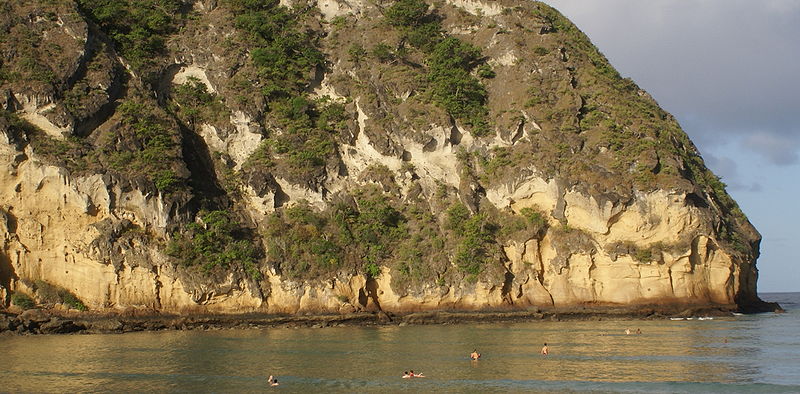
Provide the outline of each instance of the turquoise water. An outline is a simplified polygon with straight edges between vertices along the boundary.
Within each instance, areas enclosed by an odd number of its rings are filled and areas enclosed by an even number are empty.
[[[800,392],[800,293],[764,294],[766,300],[779,301],[788,312],[709,320],[495,323],[434,326],[357,327],[150,332],[109,335],[61,335],[0,338],[0,392],[256,392],[274,390],[289,392],[516,392],[534,391],[663,392]],[[424,379],[400,379],[403,371],[411,369],[426,374]],[[275,375],[282,385],[270,389],[266,384],[267,375]],[[475,348],[484,355],[479,362],[470,361],[467,355]],[[538,354],[543,342],[547,342],[551,353],[547,358]],[[641,335],[625,335],[626,328],[643,330]]]

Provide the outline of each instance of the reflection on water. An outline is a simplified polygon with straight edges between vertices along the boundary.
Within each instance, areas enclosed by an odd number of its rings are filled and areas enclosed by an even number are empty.
[[[94,335],[18,337],[0,337],[0,391],[207,391],[242,392],[266,390],[265,377],[277,375],[283,391],[472,391],[595,390],[667,391],[726,390],[731,387],[775,391],[800,389],[800,364],[794,356],[800,352],[796,313],[781,315],[748,316],[722,321],[624,321],[503,323],[435,326],[344,327],[319,329],[295,329],[235,330],[204,332],[170,332]],[[400,380],[403,370],[423,371],[427,379]],[[468,361],[468,354],[475,348],[484,355],[479,362]],[[548,342],[550,356],[538,354],[543,342]],[[625,335],[626,328],[643,330],[641,335]]]

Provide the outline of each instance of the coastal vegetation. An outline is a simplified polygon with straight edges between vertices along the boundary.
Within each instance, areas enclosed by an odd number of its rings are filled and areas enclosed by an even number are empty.
[[[412,46],[425,54],[430,98],[457,119],[464,122],[475,136],[483,136],[489,133],[488,110],[486,105],[487,95],[486,89],[478,78],[471,73],[480,65],[479,74],[485,78],[492,77],[491,69],[487,69],[479,48],[444,33],[441,24],[441,16],[428,12],[429,6],[424,0],[399,0],[386,10],[385,17],[388,24],[401,30],[403,37]]]
[[[73,309],[81,311],[85,311],[88,309],[82,301],[77,296],[67,289],[47,282],[42,280],[36,280],[34,283],[33,288],[39,301],[44,304],[61,304]]]
[[[242,269],[251,279],[260,280],[262,275],[257,262],[258,254],[258,249],[249,235],[249,231],[227,212],[222,210],[199,212],[196,221],[186,225],[183,231],[173,233],[172,238],[166,246],[165,253],[172,258],[179,265],[189,267],[198,267],[206,274],[214,272]]]
[[[120,116],[120,127],[104,136],[105,142],[102,146],[103,159],[113,169],[132,177],[144,177],[151,181],[161,193],[170,193],[185,187],[185,180],[176,173],[173,164],[181,160],[180,137],[176,126],[163,110],[146,102],[129,100],[121,104],[117,111]]]
[[[30,287],[35,295],[35,298],[25,293],[17,291],[11,294],[10,300],[12,304],[23,309],[30,309],[34,308],[38,305],[44,306],[63,305],[71,309],[82,311],[88,310],[84,303],[74,294],[66,288],[52,284],[43,280],[35,280]]]
[[[23,293],[19,292],[12,293],[10,298],[11,304],[26,310],[34,308],[36,305],[35,301],[29,296]]]
[[[96,0],[77,0],[80,10],[86,15],[104,31],[114,42],[119,52],[130,64],[135,71],[146,73],[148,79],[152,79],[157,65],[157,60],[166,54],[166,41],[169,35],[176,32],[185,16],[183,12],[185,8],[183,2],[179,0],[124,0],[118,1]]]
[[[193,127],[199,123],[213,123],[226,120],[230,117],[230,112],[218,96],[218,95],[208,91],[207,86],[195,77],[189,77],[186,82],[173,88],[171,98],[173,103],[171,110],[174,113],[186,124]]]
[[[407,237],[406,220],[398,210],[394,208],[389,199],[376,188],[366,188],[357,192],[352,200],[339,202],[323,213],[316,211],[306,203],[301,203],[271,216],[267,226],[269,258],[289,277],[307,279],[342,270],[376,277],[380,275],[379,267],[395,252],[399,241]]]

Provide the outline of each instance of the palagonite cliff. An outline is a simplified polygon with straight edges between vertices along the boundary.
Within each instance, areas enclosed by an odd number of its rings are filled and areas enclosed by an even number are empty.
[[[0,297],[6,308],[23,294],[39,305],[80,302],[92,311],[138,309],[168,312],[278,313],[555,308],[685,304],[745,309],[760,305],[756,291],[759,236],[673,118],[633,82],[620,76],[577,28],[549,6],[533,1],[195,0],[99,1],[95,0],[9,1],[0,5]]]

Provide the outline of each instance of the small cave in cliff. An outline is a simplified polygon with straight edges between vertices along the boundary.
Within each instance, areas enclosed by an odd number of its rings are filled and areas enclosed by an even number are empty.
[[[688,193],[685,198],[687,205],[695,207],[704,209],[709,207],[708,203],[702,197],[695,193]]]
[[[205,205],[202,207],[196,206],[195,208],[210,208],[214,209],[229,205],[229,200],[226,192],[220,185],[214,170],[214,163],[211,157],[209,149],[205,142],[200,136],[183,125],[181,125],[182,141],[182,154],[185,162],[190,172],[189,185],[195,195],[194,203]]]

